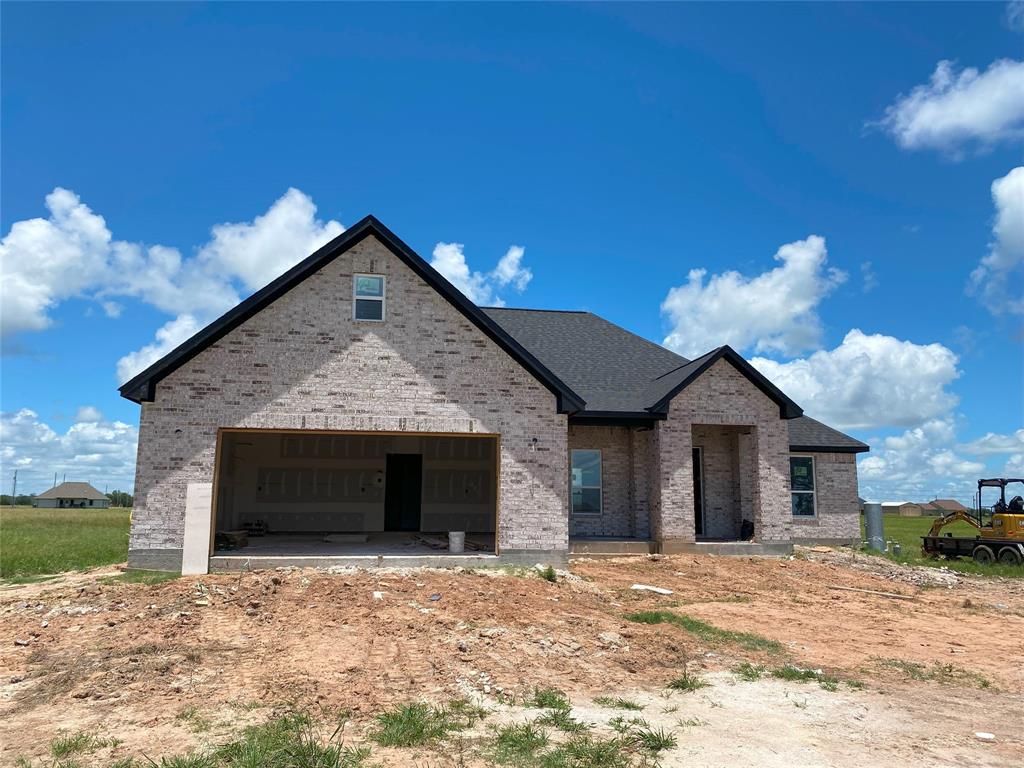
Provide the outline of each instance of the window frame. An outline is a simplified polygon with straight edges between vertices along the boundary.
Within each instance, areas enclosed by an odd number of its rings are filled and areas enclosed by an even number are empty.
[[[818,518],[817,497],[817,466],[816,457],[812,454],[800,453],[802,454],[790,454],[790,471],[791,517],[798,520],[811,520]],[[802,490],[794,490],[792,487],[792,458],[806,458],[811,460],[811,470],[812,490],[808,491]],[[792,498],[794,494],[810,494],[812,499],[812,505],[813,513],[810,515],[798,515],[793,512]]]
[[[600,517],[603,513],[603,503],[604,499],[603,486],[603,453],[601,449],[593,448],[575,448],[570,450],[570,508],[572,516],[587,517]],[[582,484],[582,476],[581,481],[580,490],[597,488],[599,497],[598,511],[577,511],[574,506],[572,497],[574,488],[572,475],[573,463],[573,458],[578,452],[596,453],[598,457],[599,482],[596,486]]]
[[[354,322],[384,322],[386,318],[387,281],[385,275],[376,273],[354,273],[352,281],[352,318]],[[381,294],[379,297],[373,296],[359,296],[357,292],[358,279],[362,277],[379,278],[381,281]],[[358,301],[376,301],[380,302],[381,310],[381,318],[362,318],[358,317],[357,312]]]

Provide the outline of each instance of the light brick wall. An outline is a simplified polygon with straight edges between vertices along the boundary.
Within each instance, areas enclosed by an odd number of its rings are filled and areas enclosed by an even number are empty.
[[[567,417],[556,413],[555,397],[372,236],[356,245],[157,384],[155,401],[142,405],[131,550],[167,551],[182,547],[186,484],[212,480],[218,427],[411,432],[500,433],[499,548],[510,550],[567,550],[568,529]],[[352,321],[352,272],[383,274],[387,277],[386,322],[379,323]]]
[[[694,425],[692,431],[693,446],[702,448],[704,504],[704,535],[713,538],[739,538],[741,524],[738,428],[718,426]]]
[[[658,423],[658,440],[660,445],[659,502],[652,521],[653,536],[663,542],[678,541],[682,543],[694,541],[694,515],[692,454],[694,425],[734,425],[751,427],[749,460],[743,461],[753,468],[753,481],[749,492],[755,528],[755,539],[763,542],[788,541],[790,536],[789,463],[788,425],[780,418],[778,405],[758,389],[726,360],[719,360],[671,402],[668,420]]]
[[[860,541],[860,512],[856,458],[854,454],[845,453],[796,454],[814,456],[816,499],[816,518],[793,517],[793,541]]]
[[[570,425],[568,434],[569,450],[580,449],[600,450],[602,458],[602,513],[598,515],[590,514],[570,514],[570,536],[604,536],[629,537],[634,535],[633,511],[634,507],[633,497],[631,442],[630,430],[625,427],[607,427]]]

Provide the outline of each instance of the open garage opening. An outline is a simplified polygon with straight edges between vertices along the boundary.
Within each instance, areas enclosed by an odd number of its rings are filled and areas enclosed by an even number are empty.
[[[495,553],[498,482],[498,439],[496,435],[441,435],[421,433],[344,433],[312,431],[297,432],[222,430],[219,441],[213,555],[292,558],[313,557],[405,556]]]

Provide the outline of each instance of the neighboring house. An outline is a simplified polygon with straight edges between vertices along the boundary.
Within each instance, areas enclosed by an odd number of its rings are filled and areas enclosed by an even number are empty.
[[[924,514],[943,516],[959,511],[969,512],[970,510],[960,502],[952,499],[932,499],[934,500],[921,505]]]
[[[922,515],[922,505],[913,502],[905,501],[891,501],[882,503],[882,510],[883,514],[897,515],[907,517],[918,517]]]
[[[109,499],[103,494],[88,483],[80,482],[64,482],[33,498],[33,507],[44,508],[109,508]]]
[[[129,562],[133,567],[179,569],[184,541],[199,541],[203,559],[214,552],[210,532],[265,525],[273,535],[250,542],[249,550],[286,558],[249,563],[322,562],[325,556],[419,554],[411,534],[465,531],[474,545],[506,562],[564,562],[572,548],[680,552],[751,538],[744,551],[788,552],[794,541],[859,541],[856,455],[869,447],[806,416],[795,403],[729,347],[718,347],[692,362],[587,312],[478,308],[376,219],[367,217],[121,387],[122,396],[142,404]],[[220,551],[208,563],[214,568],[238,566]],[[323,543],[328,533],[347,534],[345,546]]]

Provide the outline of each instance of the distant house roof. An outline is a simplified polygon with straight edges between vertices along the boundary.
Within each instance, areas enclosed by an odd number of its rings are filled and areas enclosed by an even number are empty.
[[[922,506],[916,502],[906,501],[886,501],[881,503],[883,507],[899,507],[908,505],[915,506]]]
[[[105,500],[107,497],[88,483],[80,482],[65,482],[35,497],[38,499],[76,499]]]
[[[927,503],[928,506],[935,509],[949,512],[958,511],[968,511],[968,508],[958,501],[953,499],[935,499]]]

